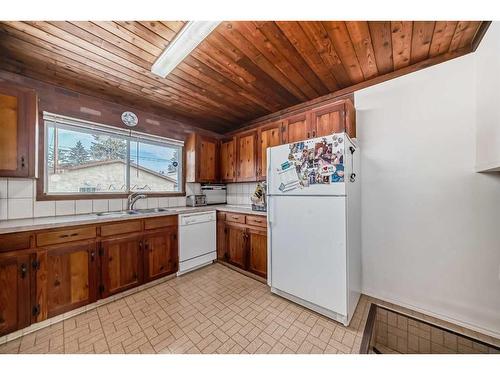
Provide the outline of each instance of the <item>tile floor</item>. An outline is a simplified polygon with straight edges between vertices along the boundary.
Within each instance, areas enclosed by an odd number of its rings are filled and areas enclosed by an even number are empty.
[[[128,296],[9,342],[0,346],[0,353],[312,353],[358,353],[369,307],[368,297],[362,297],[350,326],[346,328],[342,325],[277,296],[271,294],[267,285],[245,276],[220,264],[215,264],[184,276],[175,278]]]

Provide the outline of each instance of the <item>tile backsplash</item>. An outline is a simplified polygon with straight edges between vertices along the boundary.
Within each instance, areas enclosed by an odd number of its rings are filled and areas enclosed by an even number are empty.
[[[35,180],[31,179],[5,178],[0,178],[0,220],[66,215],[83,214],[89,213],[121,210],[127,208],[127,199],[74,200],[54,201],[36,201],[36,185]],[[136,208],[145,208],[168,207],[185,206],[186,202],[185,197],[155,197],[139,200],[136,204]],[[200,185],[189,183],[185,185],[187,195],[200,192]]]
[[[250,197],[255,190],[257,184],[255,182],[251,183],[235,183],[227,184],[227,203],[230,204],[247,205],[251,205]]]

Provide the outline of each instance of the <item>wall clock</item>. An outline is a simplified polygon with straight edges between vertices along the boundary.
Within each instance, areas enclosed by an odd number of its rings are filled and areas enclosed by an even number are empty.
[[[133,127],[137,125],[138,123],[138,118],[136,114],[132,112],[128,111],[127,111],[123,113],[122,113],[121,117],[122,121],[126,126]]]

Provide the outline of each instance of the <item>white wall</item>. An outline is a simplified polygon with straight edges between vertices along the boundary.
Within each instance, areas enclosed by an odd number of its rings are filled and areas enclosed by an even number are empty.
[[[493,22],[487,32],[475,53],[477,80],[476,86],[477,98],[477,160],[476,167],[478,171],[494,169],[500,172],[500,108],[499,101],[500,79],[500,22]]]
[[[474,55],[468,55],[451,61],[359,91],[355,95],[357,114],[357,128],[362,158],[362,239],[363,289],[364,293],[403,305],[495,335],[500,337],[500,174],[481,174],[475,172],[476,149],[475,66]]]

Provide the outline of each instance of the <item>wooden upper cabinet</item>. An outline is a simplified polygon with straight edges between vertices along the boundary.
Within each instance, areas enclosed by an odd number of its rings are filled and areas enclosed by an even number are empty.
[[[333,133],[344,132],[344,104],[334,104],[332,105],[328,105],[311,111],[310,118],[311,121],[310,126],[310,131],[311,137],[320,137],[329,135]]]
[[[298,142],[310,138],[309,124],[308,119],[308,113],[302,113],[287,118],[283,120],[283,143],[289,143]]]
[[[120,237],[111,237],[101,242],[100,258],[101,260],[101,297],[106,297],[140,285],[143,280],[143,249],[142,234],[133,234]]]
[[[257,159],[257,131],[251,131],[238,135],[237,140],[237,182],[256,181]]]
[[[221,142],[220,149],[220,178],[222,182],[234,182],[236,178],[236,144],[234,139],[229,140]]]
[[[188,138],[185,143],[186,155],[186,182],[218,182],[218,140],[193,133]]]
[[[152,280],[177,272],[178,268],[178,253],[177,226],[172,226],[146,234],[144,237],[145,263],[145,277],[146,281]]]
[[[7,334],[25,327],[30,324],[30,299],[29,278],[30,268],[29,255],[0,256],[0,336]]]
[[[282,141],[281,133],[282,135],[282,121],[276,121],[269,124],[264,125],[258,129],[258,145],[257,170],[256,172],[257,180],[265,180],[267,173],[267,148],[280,145]]]
[[[38,264],[36,274],[36,295],[35,310],[36,321],[41,321],[93,302],[97,299],[97,254],[95,241],[83,241],[74,243],[51,246],[37,250],[36,260]]]
[[[16,85],[0,82],[0,177],[36,177],[35,154],[35,139],[37,120],[37,100],[35,91],[20,87]]]
[[[349,136],[353,138],[356,136],[355,122],[355,111],[351,100],[347,99],[322,106],[314,109],[310,111],[310,129],[311,137],[317,137],[326,136],[333,133],[346,132]]]

